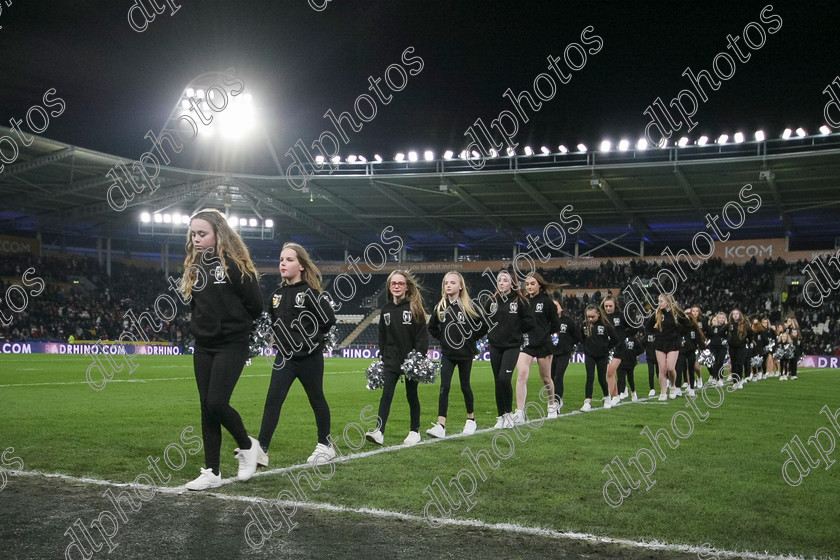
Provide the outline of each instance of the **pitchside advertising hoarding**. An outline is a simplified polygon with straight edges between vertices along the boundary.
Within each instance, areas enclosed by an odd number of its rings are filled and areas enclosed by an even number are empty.
[[[106,353],[117,355],[122,354],[151,355],[192,355],[193,347],[184,348],[164,343],[146,345],[142,344],[114,344],[103,342],[98,344],[94,341],[82,341],[71,344],[57,342],[32,341],[28,342],[0,342],[0,354],[43,354],[78,355]],[[799,366],[805,368],[825,368],[840,369],[840,356],[805,355]],[[378,359],[380,351],[376,348],[346,348],[329,353],[324,353],[324,357]],[[427,355],[431,360],[439,360],[442,356],[438,349],[430,349]],[[584,355],[581,353],[574,353],[569,363],[584,363]],[[489,352],[482,352],[474,358],[479,361],[489,361]],[[265,350],[262,355],[273,356],[276,352]],[[645,364],[645,355],[640,355],[640,365]]]

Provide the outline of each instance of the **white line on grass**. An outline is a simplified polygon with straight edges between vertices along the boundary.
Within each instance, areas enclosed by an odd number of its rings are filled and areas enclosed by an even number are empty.
[[[710,550],[707,546],[669,544],[663,541],[637,541],[629,539],[601,536],[586,533],[563,531],[541,527],[533,527],[509,523],[490,523],[475,519],[434,518],[441,524],[456,527],[465,527],[512,533],[541,536],[550,538],[629,546],[646,550],[669,551],[693,554],[708,554]],[[354,507],[324,503],[300,502],[291,502],[279,500],[270,500],[286,506],[291,505],[309,510],[360,514],[381,518],[425,523],[426,519],[421,516],[376,508]],[[47,473],[36,471],[20,471],[16,475],[37,476],[62,479],[72,482],[104,486],[150,489],[167,494],[192,494],[184,486],[166,487],[127,483],[118,483],[99,479]],[[745,558],[756,560],[805,560],[804,557],[788,555],[782,556],[749,551],[731,551],[715,548],[711,548],[718,557]],[[261,497],[244,496],[211,492],[195,492],[194,495],[202,495],[228,501],[253,503],[269,501]],[[277,470],[277,472],[300,467],[296,466]],[[403,448],[406,446],[397,446],[387,449],[394,450]],[[223,482],[231,482],[236,479],[227,479]],[[358,454],[362,457],[370,454]]]

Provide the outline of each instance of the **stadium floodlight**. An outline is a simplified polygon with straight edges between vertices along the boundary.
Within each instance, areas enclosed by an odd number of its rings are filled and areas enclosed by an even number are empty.
[[[726,144],[729,138],[730,137],[726,134],[721,134],[717,141],[718,144],[722,145]]]
[[[164,213],[162,217],[163,217],[163,223],[172,223],[172,215],[168,213]]]
[[[190,216],[186,214],[183,214],[181,217],[181,223],[185,225],[188,225],[190,221]]]
[[[416,162],[418,159],[418,155],[416,151],[409,151],[408,154],[408,158],[410,162]]]
[[[620,140],[620,141],[618,145],[618,150],[623,152],[628,150],[629,148],[629,141],[625,139]]]
[[[154,223],[163,223],[163,218],[161,214],[157,213],[156,212],[153,216],[153,219]]]
[[[796,132],[797,136],[801,137],[805,137],[807,134],[805,130],[801,127],[797,128],[795,132]]]
[[[648,141],[644,138],[640,138],[637,143],[636,145],[636,149],[642,151],[646,150],[648,146]]]
[[[264,223],[265,225],[265,227],[272,228],[274,227],[274,221],[271,219],[266,219]]]
[[[759,130],[755,132],[755,140],[760,142],[765,140],[765,134],[763,130]]]
[[[743,143],[744,141],[744,136],[742,132],[738,132],[734,134],[734,142],[737,143]]]
[[[792,133],[792,130],[789,128],[785,128],[783,132],[781,137],[784,139],[789,139]]]
[[[491,158],[494,158],[499,156],[499,155],[498,151],[494,148],[490,148],[489,153]]]
[[[542,154],[546,155],[550,155],[550,150],[545,146],[541,146],[540,150]]]
[[[321,154],[319,154],[315,156],[315,162],[319,164],[323,164],[325,160],[324,156]]]
[[[230,216],[227,221],[230,227],[235,228],[237,227],[239,222],[238,220],[239,219],[234,216]]]
[[[250,218],[248,221],[248,225],[251,227],[257,227],[258,223],[257,219],[255,218]]]
[[[701,146],[705,146],[706,145],[708,141],[708,137],[704,135],[702,135],[697,141],[697,145]]]
[[[201,89],[197,89],[196,92],[196,97],[200,98],[201,99],[205,98],[205,90]]]
[[[150,223],[151,219],[150,213],[146,212],[142,212],[140,215],[140,219],[141,223]]]
[[[351,154],[347,156],[346,161],[351,164],[356,162],[356,155]]]
[[[827,125],[824,125],[820,126],[819,130],[822,135],[829,135],[831,131],[831,130]]]
[[[384,160],[383,159],[379,154],[375,154],[374,157],[374,158],[376,161],[376,162],[380,163]]]
[[[427,161],[432,161],[434,160],[434,156],[433,151],[427,149],[424,153],[424,159]]]
[[[481,155],[478,151],[474,150],[471,153],[472,158],[479,159],[481,159],[482,156]]]
[[[340,162],[340,156],[336,155],[331,158],[331,162],[336,165],[338,165]]]
[[[611,149],[611,142],[608,140],[603,140],[600,145],[600,151],[603,152],[609,152]]]
[[[586,152],[587,150],[587,148],[585,144],[581,143],[580,142],[577,146],[578,151],[581,152]]]
[[[525,145],[524,150],[526,156],[530,156],[534,153],[531,147],[530,146],[526,146]]]
[[[187,110],[190,108],[190,104],[188,99],[183,99],[181,102],[181,108]]]
[[[452,158],[453,156],[453,151],[451,150],[446,150],[443,155],[444,159],[448,160]]]
[[[510,147],[508,147],[506,151],[507,155],[512,157],[516,155],[516,153],[514,149]]]
[[[395,161],[400,162],[404,161],[406,155],[400,152],[395,155]]]
[[[240,218],[239,221],[239,225],[242,226],[247,226],[248,222],[249,221],[245,218]]]
[[[185,90],[185,94],[189,99],[189,97],[193,97],[195,96],[195,92],[194,88],[190,87],[187,87]]]
[[[558,149],[560,153],[564,154],[568,153],[568,148],[567,148],[562,144],[558,146]]]
[[[360,155],[359,154],[358,159],[359,162],[364,164],[367,163],[367,160],[364,156]]]
[[[677,143],[678,146],[680,147],[684,147],[689,144],[689,140],[688,138],[684,136],[685,137],[681,137]]]

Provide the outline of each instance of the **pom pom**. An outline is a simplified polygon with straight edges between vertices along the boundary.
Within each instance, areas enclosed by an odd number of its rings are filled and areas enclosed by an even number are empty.
[[[249,359],[260,355],[262,350],[270,346],[272,335],[272,325],[270,317],[267,312],[263,312],[254,322],[252,328],[249,338]]]
[[[706,349],[701,352],[698,349],[697,354],[697,360],[700,365],[705,367],[710,368],[714,367],[715,361],[714,356],[710,350]]]
[[[775,347],[775,343],[776,342],[772,341],[765,346],[764,351],[765,354],[769,353],[773,353]]]
[[[552,345],[557,346],[559,345],[559,337],[557,333],[553,333],[551,336]]]
[[[384,387],[384,366],[382,360],[376,360],[370,364],[366,371],[366,377],[367,381],[366,388],[369,390],[375,390]]]
[[[607,363],[611,363],[614,358],[614,349],[610,349],[608,356],[608,358]]]
[[[763,361],[763,355],[756,355],[758,356],[753,356],[750,361],[750,365],[753,367],[759,367],[762,365]]]
[[[523,341],[520,347],[520,350],[522,350],[527,346],[529,345],[529,337],[527,333],[526,332],[523,336]]]
[[[414,350],[412,350],[400,368],[405,374],[407,379],[423,383],[434,383],[440,368],[440,364],[434,362],[427,357]]]
[[[484,337],[481,339],[476,341],[475,345],[476,347],[476,353],[480,355],[488,350],[488,341],[486,337]]]
[[[325,337],[325,351],[331,354],[338,344],[337,326],[333,325]]]

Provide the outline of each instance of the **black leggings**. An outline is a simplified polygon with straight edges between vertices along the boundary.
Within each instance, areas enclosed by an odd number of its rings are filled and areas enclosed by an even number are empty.
[[[473,359],[452,360],[442,355],[440,376],[441,382],[439,397],[439,416],[443,417],[447,416],[449,396],[451,382],[455,367],[457,366],[459,371],[459,379],[461,388],[464,398],[467,415],[474,413],[474,402],[473,393],[470,384],[470,376]]]
[[[513,392],[511,382],[512,376],[515,369],[520,351],[517,347],[503,349],[490,345],[490,354],[491,366],[495,383],[495,392],[498,416],[501,416],[512,411],[512,406]]]
[[[567,354],[555,354],[552,361],[551,375],[555,389],[555,393],[558,398],[562,399],[564,392],[564,376],[568,366],[572,354],[567,353]]]
[[[230,399],[235,386],[242,372],[248,353],[248,348],[245,344],[218,349],[208,349],[196,346],[194,356],[194,369],[200,400],[203,438],[205,454],[205,466],[215,473],[219,472],[222,437],[221,427],[224,426],[234,438],[239,448],[250,449],[251,443],[239,413],[230,406]]]
[[[731,371],[732,371],[733,382],[741,381],[744,377],[745,367],[748,363],[747,350],[746,346],[734,347],[730,346],[729,350],[730,352]]]
[[[655,352],[646,351],[646,358],[648,370],[648,376],[650,389],[653,390],[658,386],[658,375],[659,371],[657,358],[656,357]]]
[[[396,386],[401,374],[385,370],[384,373],[385,383],[380,401],[378,413],[381,422],[380,431],[384,434],[387,421]],[[410,431],[419,432],[420,426],[420,402],[418,396],[418,382],[407,379],[405,379],[407,401],[408,401],[410,412]]]
[[[619,367],[617,371],[617,386],[619,394],[623,393],[627,385],[629,384],[631,394],[636,392],[634,375],[635,365],[635,358],[632,360],[633,366],[623,366],[629,360],[624,359]]]
[[[712,347],[711,349],[714,359],[714,365],[708,368],[709,374],[713,379],[720,380],[723,376],[723,372],[722,372],[725,362],[727,351],[726,347],[720,346],[722,347]]]
[[[684,380],[686,378],[689,384],[689,388],[694,389],[695,383],[695,373],[694,368],[696,361],[696,355],[694,350],[687,350],[679,352],[676,368],[677,375],[676,382],[676,387],[681,387]]]
[[[585,354],[586,383],[585,390],[585,399],[592,399],[595,371],[597,365],[598,380],[603,392],[604,397],[608,397],[608,387],[606,379],[606,373],[608,357],[606,356],[595,358]]]
[[[277,355],[265,403],[259,439],[262,448],[268,449],[279,420],[282,406],[295,379],[299,379],[305,391],[315,415],[317,430],[318,442],[329,446],[330,425],[331,421],[330,410],[323,391],[324,361],[322,352],[316,351],[306,356],[286,358],[279,352]]]

